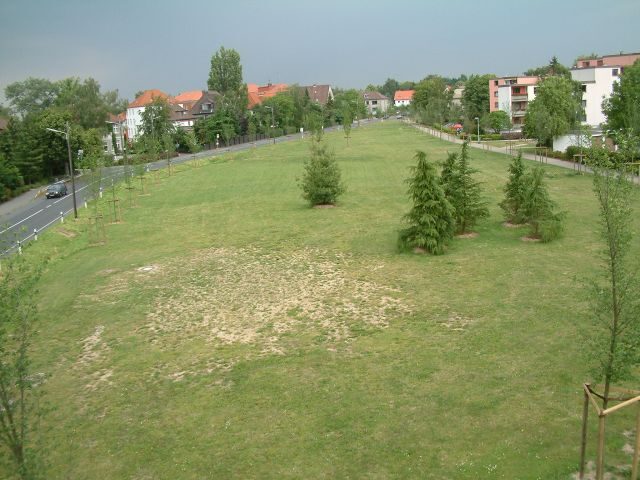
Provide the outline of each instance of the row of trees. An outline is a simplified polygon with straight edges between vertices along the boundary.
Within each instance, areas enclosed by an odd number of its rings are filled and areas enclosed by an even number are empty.
[[[424,152],[418,151],[416,155],[417,165],[412,168],[412,176],[406,181],[409,185],[408,193],[413,203],[411,210],[404,216],[408,226],[399,233],[399,245],[400,249],[419,248],[436,255],[443,254],[452,236],[468,233],[478,221],[489,216],[487,204],[482,197],[481,184],[473,178],[476,171],[469,163],[468,143],[464,143],[459,154],[451,153],[443,163],[439,177],[435,165],[428,161]],[[508,221],[515,224],[528,224],[530,228],[530,237],[545,242],[555,239],[562,233],[564,214],[557,212],[557,206],[551,199],[544,181],[544,171],[541,167],[527,171],[519,154],[509,167],[509,180],[505,188],[505,198],[500,204]]]
[[[64,174],[67,168],[67,147],[63,137],[46,129],[66,130],[67,123],[71,125],[70,139],[73,153],[77,162],[78,150],[83,150],[84,158],[101,155],[103,150],[102,137],[109,127],[106,122],[109,113],[116,113],[126,108],[127,100],[119,99],[117,90],[102,92],[99,83],[93,79],[68,78],[57,82],[36,78],[29,78],[23,81],[10,84],[5,88],[5,96],[10,107],[4,109],[4,115],[9,117],[7,130],[0,134],[0,200],[5,199],[24,185],[34,183]]]

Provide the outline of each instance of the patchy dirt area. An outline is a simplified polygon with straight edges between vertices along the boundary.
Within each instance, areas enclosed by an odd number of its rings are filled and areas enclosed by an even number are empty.
[[[455,238],[462,239],[475,238],[479,235],[478,234],[477,232],[468,232],[466,233],[455,235]]]
[[[536,237],[527,236],[523,236],[522,238],[521,236],[521,241],[526,242],[532,242],[534,243],[541,242],[541,239]]]
[[[156,265],[149,265],[110,275],[107,284],[81,298],[75,307],[82,308],[82,303],[115,304],[125,292],[152,292],[153,303],[148,310],[145,322],[135,330],[155,346],[167,351],[184,347],[191,342],[216,348],[240,347],[236,360],[257,356],[286,354],[289,350],[320,342],[330,349],[347,344],[361,332],[385,327],[396,317],[411,313],[412,309],[404,303],[397,289],[349,274],[362,270],[351,268],[354,260],[343,254],[310,249],[287,252],[264,251],[258,247],[246,248],[214,248],[201,251],[190,257]],[[225,365],[194,365],[174,365],[173,378],[178,381],[196,370],[218,370]],[[86,355],[89,360],[95,342],[87,340]]]
[[[408,312],[401,302],[393,297],[393,289],[365,281],[349,278],[342,269],[349,261],[346,257],[307,249],[290,254],[261,252],[257,249],[212,249],[201,252],[184,263],[166,266],[168,276],[174,279],[172,288],[159,294],[145,326],[153,342],[171,343],[196,336],[215,344],[253,344],[261,346],[263,353],[282,353],[278,343],[282,336],[300,327],[316,330],[335,342],[352,337],[351,326],[358,324],[358,328],[369,326],[385,327],[392,316]]]

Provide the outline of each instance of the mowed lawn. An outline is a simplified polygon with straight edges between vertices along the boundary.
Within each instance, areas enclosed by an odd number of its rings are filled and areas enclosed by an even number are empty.
[[[567,214],[565,237],[548,245],[521,241],[527,230],[503,227],[499,207],[509,158],[471,149],[472,161],[484,188],[492,216],[477,226],[477,238],[455,239],[443,257],[396,252],[396,238],[409,204],[404,183],[416,149],[423,149],[434,163],[458,148],[394,121],[354,129],[349,146],[340,132],[325,135],[334,148],[348,189],[336,209],[310,209],[301,199],[297,182],[310,149],[307,139],[222,156],[148,184],[150,195],[137,197],[137,207],[124,209],[124,223],[106,226],[107,245],[88,246],[85,223],[66,223],[47,233],[28,255],[44,249],[53,255],[40,286],[41,318],[33,347],[35,368],[50,375],[45,387],[48,410],[42,426],[51,479],[247,479],[316,478],[543,479],[568,478],[577,470],[582,406],[581,383],[591,377],[583,351],[583,334],[591,332],[585,283],[598,270],[598,214],[589,177],[548,166],[550,192]],[[622,434],[634,427],[634,411],[618,415],[609,423],[609,464],[631,463],[621,447],[633,441]]]

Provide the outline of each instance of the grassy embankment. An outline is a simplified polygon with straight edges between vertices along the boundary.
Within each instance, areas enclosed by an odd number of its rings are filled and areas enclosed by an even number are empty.
[[[587,305],[581,281],[593,275],[598,262],[597,210],[589,178],[548,166],[550,193],[568,213],[567,231],[563,239],[549,244],[522,242],[523,230],[503,228],[499,207],[508,161],[506,156],[472,150],[471,155],[489,202],[491,217],[477,227],[478,238],[454,240],[447,254],[439,257],[396,253],[396,233],[409,206],[404,183],[416,149],[424,149],[432,161],[443,160],[447,151],[458,148],[393,121],[353,130],[349,147],[340,133],[327,135],[337,154],[348,189],[337,209],[310,209],[302,202],[296,182],[308,153],[308,142],[299,141],[226,156],[197,168],[186,168],[158,185],[149,182],[150,195],[139,197],[137,207],[125,210],[123,223],[107,226],[107,245],[90,248],[81,227],[64,223],[62,234],[53,230],[34,248],[55,252],[41,285],[42,318],[34,347],[37,369],[49,374],[46,399],[54,409],[46,418],[50,478],[152,479],[251,478],[396,478],[479,479],[567,478],[577,466],[582,398],[580,385],[589,375],[581,350],[581,331],[587,329]],[[630,441],[620,434],[635,422],[631,412],[611,419],[609,461],[613,464],[631,461],[620,449]]]

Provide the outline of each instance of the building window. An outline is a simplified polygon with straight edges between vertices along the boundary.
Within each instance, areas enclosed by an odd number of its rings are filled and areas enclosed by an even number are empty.
[[[494,92],[494,97],[498,97],[499,92],[497,91]]]
[[[587,103],[587,101],[586,100],[582,100],[582,108],[585,109],[586,109]]]
[[[497,86],[498,86],[499,82],[498,80],[494,80],[494,85]]]
[[[538,87],[534,87],[533,92],[534,90],[534,94],[537,94],[538,90]]]
[[[598,66],[603,66],[603,60],[598,60],[597,63]]]
[[[581,90],[582,92],[586,92],[587,90],[587,86],[586,84],[582,84],[581,86]]]
[[[372,105],[377,105],[377,100],[374,100],[372,101],[371,102]]]
[[[494,108],[498,109],[499,108],[499,104],[497,100],[494,104]]]
[[[590,62],[589,61],[585,61],[584,64],[585,67],[589,67],[590,66]]]
[[[612,76],[618,76],[619,72],[620,71],[616,68],[615,68],[613,69],[612,70]]]

